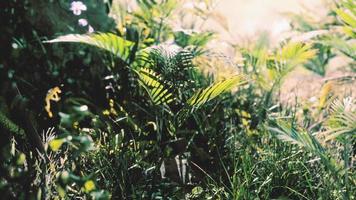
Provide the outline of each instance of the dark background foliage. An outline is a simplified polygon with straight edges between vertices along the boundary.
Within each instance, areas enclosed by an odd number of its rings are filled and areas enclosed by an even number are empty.
[[[36,154],[35,147],[43,151],[43,145],[40,138],[41,131],[51,126],[56,126],[59,121],[58,117],[50,119],[44,109],[46,93],[51,87],[61,86],[64,92],[63,99],[71,96],[92,97],[93,103],[104,105],[106,92],[101,78],[108,72],[102,67],[103,63],[99,57],[100,53],[90,48],[71,45],[66,46],[42,44],[42,41],[67,33],[86,33],[85,29],[77,25],[78,17],[73,16],[69,9],[70,1],[39,1],[31,0],[17,1],[8,0],[0,2],[1,33],[0,40],[1,47],[0,60],[0,74],[1,82],[0,86],[1,96],[0,102],[2,115],[6,116],[6,120],[10,120],[24,131],[24,135],[15,135],[19,149],[30,157],[30,152]],[[82,16],[90,20],[97,31],[106,31],[114,29],[114,21],[107,16],[107,6],[99,1],[87,1],[89,12]],[[0,188],[4,197],[16,197],[22,190],[31,193],[36,192],[36,186],[30,184],[34,174],[32,167],[26,172],[21,172],[16,178],[8,177],[8,185]],[[10,175],[9,166],[12,162],[9,155],[10,149],[10,139],[16,131],[11,133],[1,126],[1,174],[6,177]]]

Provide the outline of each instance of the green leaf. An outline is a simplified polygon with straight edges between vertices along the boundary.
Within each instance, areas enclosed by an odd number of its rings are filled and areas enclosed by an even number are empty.
[[[90,34],[70,34],[58,37],[58,38],[52,40],[46,41],[44,42],[47,43],[70,42],[87,44],[90,45],[106,50],[110,52],[114,55],[120,58],[126,62],[129,58],[130,54],[134,45],[134,43],[130,41],[123,39],[123,38],[111,33],[94,33]]]
[[[279,53],[277,53],[276,60],[280,62],[285,62],[289,69],[297,65],[303,64],[307,61],[315,57],[317,50],[313,49],[311,44],[305,44],[297,42],[290,42],[283,46],[283,47]]]
[[[268,61],[270,78],[274,80],[281,80],[289,73],[293,70],[299,65],[303,65],[304,64],[315,57],[317,53],[317,50],[312,48],[312,44],[306,44],[298,42],[289,42],[283,46],[282,49],[278,50],[275,55],[270,57]]]
[[[324,41],[322,41],[322,44],[327,45],[329,45],[335,48],[340,51],[340,52],[353,59],[356,59],[356,44],[343,39],[338,37],[336,37],[332,36],[334,37],[329,37],[324,39]]]
[[[278,128],[273,128],[269,127],[269,129],[278,134],[276,135],[280,140],[288,142],[292,144],[295,144],[299,146],[307,149],[313,152],[316,152],[320,154],[325,152],[324,148],[321,145],[312,135],[304,131],[298,131],[296,128],[284,121],[279,121],[278,120],[277,125]]]
[[[157,105],[165,103],[169,103],[173,101],[174,97],[171,92],[172,88],[163,84],[162,82],[163,82],[160,76],[152,70],[148,68],[143,68],[138,71],[137,72],[139,76],[139,80],[141,85],[145,88],[154,104]]]
[[[209,101],[215,98],[224,92],[230,91],[233,88],[240,85],[247,83],[247,79],[242,75],[237,75],[230,78],[213,84],[207,88],[200,90],[193,95],[187,102],[188,104],[197,108]]]
[[[174,33],[175,41],[178,45],[183,47],[190,46],[201,47],[205,46],[213,37],[215,35],[211,32],[198,33],[194,32],[188,33],[191,31],[187,30],[181,30],[183,31],[178,31]]]
[[[335,11],[338,16],[339,16],[342,21],[348,25],[350,25],[352,28],[356,28],[356,20],[355,16],[352,15],[352,13],[348,13],[340,9],[336,9]]]
[[[356,107],[355,100],[350,97],[346,98],[344,98],[343,101],[337,99],[331,103],[330,108],[330,114],[325,123],[327,130],[319,134],[325,137],[325,141],[327,141],[342,137],[349,134],[355,136],[356,130],[356,114],[355,109]]]
[[[330,157],[328,153],[316,138],[311,134],[303,130],[297,130],[292,124],[282,120],[278,120],[273,127],[267,127],[271,132],[275,133],[277,138],[283,141],[298,145],[299,147],[304,149],[312,153],[320,158],[322,163],[330,170],[335,173],[339,173],[341,168],[334,159]]]

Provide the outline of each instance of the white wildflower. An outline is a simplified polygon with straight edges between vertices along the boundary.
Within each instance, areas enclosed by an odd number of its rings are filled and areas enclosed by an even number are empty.
[[[86,11],[87,10],[87,6],[80,1],[74,1],[71,3],[71,7],[70,9],[73,13],[75,15],[80,15],[82,11]]]
[[[79,19],[78,22],[79,25],[84,27],[88,25],[88,21],[87,20],[82,18],[83,19]]]
[[[87,105],[83,105],[79,107],[79,110],[83,112],[88,111],[88,106]]]
[[[94,31],[93,27],[89,25],[88,31],[89,33],[93,33]]]
[[[310,98],[309,101],[310,103],[314,103],[318,100],[317,97],[314,96]]]

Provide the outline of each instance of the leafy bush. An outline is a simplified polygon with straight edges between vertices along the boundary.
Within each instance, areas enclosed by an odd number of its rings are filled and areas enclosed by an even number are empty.
[[[215,35],[211,32],[202,32],[175,28],[176,19],[189,13],[180,1],[170,0],[159,1],[139,0],[132,4],[121,1],[59,1],[38,3],[28,0],[23,2],[11,1],[4,3],[3,19],[10,19],[4,24],[1,39],[5,54],[1,55],[0,138],[1,147],[0,190],[6,199],[203,199],[354,199],[355,187],[355,175],[353,165],[355,122],[355,100],[351,97],[340,98],[331,94],[330,84],[326,83],[316,105],[303,104],[287,105],[281,102],[278,95],[283,84],[298,66],[303,66],[323,76],[330,59],[340,53],[350,59],[351,71],[354,63],[352,42],[354,38],[354,5],[352,1],[342,1],[330,12],[334,21],[330,24],[310,24],[299,16],[294,16],[294,29],[301,31],[317,31],[317,36],[300,40],[289,38],[271,50],[263,39],[248,47],[236,46],[243,59],[235,69],[236,73],[222,78],[214,74],[207,74],[204,69],[214,64],[221,65],[230,62],[229,58],[216,56],[214,51],[206,46]],[[193,29],[208,18],[215,1],[203,1],[207,11],[193,6]],[[333,32],[334,25],[343,27],[341,32]]]

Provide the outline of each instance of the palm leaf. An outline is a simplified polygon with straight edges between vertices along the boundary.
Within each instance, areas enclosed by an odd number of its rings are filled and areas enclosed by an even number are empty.
[[[177,64],[180,69],[188,68],[192,66],[192,62],[193,58],[192,52],[184,49],[182,50],[180,50],[175,57]]]
[[[281,49],[268,59],[269,71],[270,78],[273,80],[281,81],[284,77],[298,66],[304,64],[308,61],[314,58],[317,52],[317,49],[312,49],[312,45],[303,43],[290,41],[286,44]]]
[[[353,134],[353,136],[356,132],[356,122],[355,101],[350,97],[342,100],[337,99],[331,103],[330,108],[330,115],[326,121],[326,126],[327,130],[321,133],[321,135],[325,136],[325,140],[328,141],[349,134]]]
[[[324,148],[321,145],[317,140],[317,139],[310,134],[304,131],[298,131],[296,128],[284,121],[278,121],[277,124],[277,128],[273,127],[269,127],[269,130],[278,134],[275,136],[280,140],[288,142],[292,144],[295,144],[301,147],[308,149],[309,151],[316,152],[319,154],[321,154],[325,152]]]
[[[327,152],[317,139],[311,134],[303,130],[301,131],[297,130],[293,125],[288,123],[285,121],[280,120],[276,122],[276,124],[272,127],[268,127],[268,128],[271,132],[275,133],[277,138],[281,140],[289,143],[298,145],[299,147],[304,149],[312,153],[320,158],[322,163],[327,167],[333,172],[338,173],[336,172],[340,172],[340,167],[334,159],[329,156]]]
[[[140,51],[136,54],[136,57],[134,65],[137,68],[144,68],[142,67],[154,69],[161,73],[165,74],[174,73],[181,70],[192,66],[192,62],[193,56],[191,52],[176,45],[159,45],[144,49]]]
[[[342,21],[353,28],[356,28],[356,18],[352,13],[348,13],[341,9],[336,9],[335,11],[338,16],[339,16]]]
[[[352,0],[343,0],[345,1],[341,1],[340,7],[343,8],[347,9],[352,14],[355,16],[356,16],[356,3]]]
[[[114,55],[125,61],[127,61],[134,45],[134,43],[130,41],[123,39],[123,38],[111,33],[94,33],[90,34],[70,34],[58,37],[58,38],[52,40],[46,41],[44,42],[47,43],[70,42],[87,44],[90,45],[106,50],[110,52]]]
[[[317,52],[316,50],[312,48],[311,44],[305,44],[297,42],[290,42],[283,46],[283,47],[276,57],[277,61],[284,63],[289,67],[287,68],[292,68],[298,65],[302,64],[311,59],[314,58]]]
[[[157,105],[165,103],[169,103],[173,101],[174,97],[170,91],[171,91],[171,87],[166,86],[161,82],[163,82],[160,76],[152,70],[147,68],[142,68],[137,72],[139,76],[140,84],[145,88],[154,104]]]
[[[237,86],[247,83],[247,79],[242,75],[237,75],[230,78],[213,84],[207,88],[200,90],[193,95],[187,102],[190,106],[199,107],[209,101],[213,99],[224,92],[228,91]]]
[[[146,68],[150,68],[152,69],[155,64],[154,60],[152,58],[148,49],[145,49],[138,51],[136,54],[134,62],[133,61],[132,65],[134,68],[135,69]]]
[[[340,52],[353,59],[356,59],[356,44],[335,36],[331,36],[333,37],[328,37],[323,40],[322,43],[322,44],[331,46],[335,48],[340,51]]]

